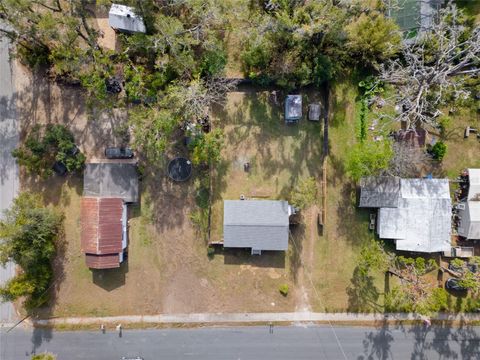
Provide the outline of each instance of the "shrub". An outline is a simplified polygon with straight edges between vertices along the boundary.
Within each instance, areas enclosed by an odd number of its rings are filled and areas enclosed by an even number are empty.
[[[283,284],[279,286],[279,291],[282,295],[286,297],[287,296],[289,292],[289,288],[288,284]]]
[[[434,158],[440,161],[444,158],[445,154],[446,154],[447,148],[446,144],[441,141],[439,141],[435,143],[431,150],[431,153]]]
[[[332,76],[332,68],[333,68],[331,60],[327,56],[323,55],[319,55],[314,58],[313,81],[316,86],[320,86],[326,81],[331,80]]]
[[[216,129],[208,133],[203,135],[195,138],[191,144],[190,143],[190,148],[193,149],[192,160],[193,164],[197,165],[204,164],[214,164],[220,161],[221,157],[221,149],[223,145],[223,141],[224,137],[221,129]]]
[[[16,54],[20,61],[27,66],[32,69],[43,66],[50,66],[49,59],[49,49],[45,47],[41,46],[34,46],[31,48],[24,47],[19,45],[17,48]]]
[[[272,55],[268,48],[262,43],[254,44],[248,43],[245,49],[241,55],[241,57],[244,73],[251,78],[258,74],[267,67],[271,59]]]
[[[200,178],[195,178],[194,185],[196,193],[195,198],[197,206],[202,209],[208,209],[210,202],[210,177],[208,173],[203,173]]]
[[[347,155],[346,164],[346,169],[349,176],[355,181],[356,181],[365,176],[377,176],[382,170],[387,169],[393,156],[393,152],[391,142],[387,141],[379,142],[366,141],[364,142],[358,143],[351,149]]]
[[[202,60],[200,66],[201,76],[216,76],[221,75],[224,69],[227,62],[227,54],[223,48],[219,48],[217,49],[208,51],[203,54]]]
[[[317,195],[317,185],[314,177],[310,177],[301,180],[298,185],[292,193],[291,196],[291,201],[294,206],[302,209],[307,207],[311,205],[315,202]]]
[[[438,127],[441,135],[443,138],[446,134],[447,129],[450,127],[451,122],[452,122],[450,117],[446,116],[443,116],[439,118],[438,123]]]
[[[457,258],[454,259],[450,261],[452,262],[449,263],[455,267],[459,268],[463,268],[465,264],[465,261],[461,259]]]
[[[448,294],[446,290],[442,288],[436,288],[434,289],[433,289],[430,295],[428,301],[428,310],[435,312],[444,311],[448,310]]]
[[[84,167],[85,157],[76,147],[72,133],[64,125],[48,125],[43,135],[40,126],[35,126],[27,138],[24,144],[11,153],[17,159],[19,164],[26,167],[27,171],[35,173],[43,177],[47,177],[53,175],[52,167],[56,161],[62,162],[70,173],[79,170]]]
[[[209,227],[208,226],[208,209],[204,209],[198,208],[200,209],[196,209],[190,213],[190,219],[192,223],[195,227],[199,235],[205,240],[207,239]]]
[[[55,360],[57,358],[54,354],[48,353],[45,353],[41,354],[33,355],[31,358],[31,360]]]
[[[215,248],[211,246],[208,246],[207,249],[207,255],[209,258],[213,258],[215,254]]]

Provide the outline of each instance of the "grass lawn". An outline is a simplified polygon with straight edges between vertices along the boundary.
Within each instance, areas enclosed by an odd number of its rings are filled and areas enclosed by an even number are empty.
[[[480,143],[475,134],[470,134],[469,138],[465,139],[464,136],[465,127],[470,126],[479,129],[480,123],[480,113],[474,110],[468,109],[460,109],[451,116],[451,120],[446,130],[446,135],[444,141],[447,146],[447,152],[441,166],[443,174],[451,179],[455,178],[459,175],[460,171],[466,168],[480,168],[480,160],[479,153]]]
[[[356,103],[357,96],[356,85],[349,82],[332,83],[332,90],[330,102],[330,111],[329,136],[330,152],[327,164],[327,205],[326,222],[323,236],[319,238],[315,245],[315,266],[313,270],[313,280],[318,296],[313,303],[313,308],[317,311],[371,311],[383,304],[384,274],[375,274],[369,283],[361,287],[354,270],[361,245],[365,240],[374,236],[368,229],[369,212],[356,207],[356,192],[355,187],[345,173],[344,164],[348,150],[356,141],[356,137],[358,132],[357,113],[359,107]]]
[[[276,199],[288,199],[291,191],[299,179],[312,176],[319,179],[321,175],[322,132],[320,124],[303,120],[297,125],[285,125],[283,121],[283,106],[273,104],[269,99],[269,92],[236,92],[228,95],[226,106],[215,113],[216,123],[225,132],[225,146],[222,152],[222,161],[216,168],[213,178],[213,195],[211,240],[221,240],[223,231],[223,199],[238,199],[242,194],[248,197]],[[245,173],[243,165],[250,162],[250,170]]]
[[[374,278],[370,288],[380,295],[374,299],[358,299],[358,289],[354,272],[358,251],[363,241],[372,235],[368,231],[368,213],[356,210],[354,188],[345,176],[342,164],[347,150],[355,140],[355,95],[350,84],[340,84],[336,89],[333,105],[333,121],[330,127],[331,156],[328,165],[327,220],[323,234],[317,230],[315,209],[304,211],[302,224],[292,231],[289,250],[285,257],[285,267],[295,292],[296,308],[317,311],[372,310],[372,304],[366,302],[374,300],[380,304],[384,278],[382,273]],[[216,113],[217,125],[224,129],[226,144],[222,154],[224,159],[216,169],[213,184],[213,199],[211,223],[211,240],[222,240],[223,199],[238,199],[241,194],[249,197],[279,199],[288,199],[292,189],[302,177],[314,176],[320,185],[322,170],[323,131],[321,125],[304,120],[297,125],[287,127],[283,122],[283,106],[272,103],[267,92],[237,92],[228,95],[226,106]],[[244,172],[243,165],[246,161],[252,165],[249,172]],[[308,103],[304,97],[304,104]]]

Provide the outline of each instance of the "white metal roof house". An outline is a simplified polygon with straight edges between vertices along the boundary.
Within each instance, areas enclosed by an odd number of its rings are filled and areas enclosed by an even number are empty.
[[[468,169],[469,185],[467,198],[462,201],[457,207],[460,219],[458,227],[458,234],[464,238],[473,240],[480,239],[480,169]]]
[[[451,203],[448,179],[402,179],[394,177],[379,177],[375,178],[363,178],[361,184],[360,207],[373,208],[378,208],[377,225],[377,232],[380,238],[395,240],[397,250],[429,253],[449,251],[451,246]]]
[[[259,254],[263,251],[285,251],[288,249],[289,227],[289,217],[292,212],[292,208],[287,201],[263,200],[224,200],[224,248],[251,248],[252,254]]]
[[[134,12],[134,8],[123,5],[113,3],[109,11],[109,24],[114,30],[122,32],[131,33],[146,33],[146,28],[142,17]]]

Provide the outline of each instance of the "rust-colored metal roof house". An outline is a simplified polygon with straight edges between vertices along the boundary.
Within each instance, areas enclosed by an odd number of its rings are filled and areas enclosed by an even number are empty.
[[[84,190],[81,202],[81,248],[86,257],[86,263],[89,268],[96,269],[103,269],[118,268],[124,259],[124,254],[128,241],[128,225],[127,204],[138,200],[138,177],[135,164],[121,163],[91,163],[86,165],[84,176]]]
[[[127,239],[126,240],[127,212],[126,204],[119,198],[83,197],[81,201],[81,244],[82,250],[86,255],[86,262],[88,267],[99,269],[114,268],[119,267],[123,259],[123,252],[126,247]]]

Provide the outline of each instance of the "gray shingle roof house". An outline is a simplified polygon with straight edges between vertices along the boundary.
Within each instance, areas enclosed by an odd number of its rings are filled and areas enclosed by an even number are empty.
[[[396,177],[382,176],[377,177],[370,177],[362,178],[360,182],[361,192],[359,206],[362,207],[374,208],[385,207],[398,207],[398,202],[400,194],[400,178]]]
[[[224,248],[251,248],[252,252],[257,254],[265,250],[269,250],[284,251],[288,249],[289,227],[289,215],[293,212],[287,201],[261,200],[224,200]]]
[[[285,122],[288,123],[298,122],[302,117],[302,96],[300,95],[289,95],[286,97],[285,106]]]
[[[142,17],[136,14],[135,13],[133,8],[123,5],[113,3],[109,11],[109,25],[115,30],[128,33],[146,33],[146,28]]]
[[[360,207],[378,208],[377,225],[377,232],[380,238],[395,240],[397,250],[428,253],[449,251],[451,246],[451,203],[448,179],[420,179],[379,178],[375,179],[362,179],[361,188]],[[375,184],[379,185],[375,192]]]
[[[88,197],[106,197],[121,198],[125,203],[138,202],[138,175],[136,165],[131,163],[87,163],[85,167],[84,176],[84,187],[83,196]]]
[[[467,198],[458,205],[460,219],[458,229],[458,234],[463,237],[474,240],[480,239],[480,169],[468,169],[469,185]]]

